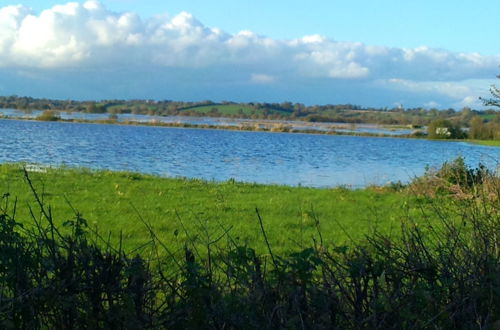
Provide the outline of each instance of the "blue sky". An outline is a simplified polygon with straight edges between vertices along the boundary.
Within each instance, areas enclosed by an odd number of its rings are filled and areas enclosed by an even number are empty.
[[[498,40],[500,1],[492,0],[458,1],[323,1],[203,0],[171,1],[131,0],[83,1],[72,4],[62,1],[25,0],[20,3],[0,0],[0,95],[16,94],[43,97],[86,99],[119,98],[142,98],[188,100],[222,100],[280,102],[287,100],[309,104],[350,103],[368,106],[420,106],[441,108],[470,106],[479,108],[478,96],[488,96],[488,89],[500,72],[500,44]]]
[[[318,34],[342,41],[356,41],[368,44],[395,47],[417,47],[423,45],[456,51],[477,52],[484,54],[500,54],[500,44],[498,40],[500,1],[492,0],[466,0],[462,1],[440,0],[428,0],[412,1],[390,0],[331,1],[319,0],[300,1],[266,0],[217,0],[213,1],[199,0],[170,1],[152,0],[108,0],[101,2],[111,10],[120,12],[133,11],[145,18],[161,14],[174,15],[182,11],[190,12],[207,26],[216,27],[228,32],[236,33],[242,30],[250,30],[256,33],[280,39],[290,39],[312,34]],[[39,12],[65,1],[26,0],[19,2],[33,8]],[[0,6],[19,3],[2,0]]]

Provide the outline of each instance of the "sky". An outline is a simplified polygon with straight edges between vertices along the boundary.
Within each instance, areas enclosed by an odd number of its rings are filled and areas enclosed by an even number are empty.
[[[279,102],[288,101],[309,104],[355,104],[367,107],[420,107],[445,109],[466,107],[481,108],[479,97],[488,97],[490,85],[500,82],[495,78],[500,72],[500,42],[498,38],[500,1],[494,0],[435,1],[365,0],[351,1],[213,0],[158,1],[154,0],[95,0],[74,2],[33,0],[18,2],[0,0],[0,94],[65,99],[145,99],[194,101]]]

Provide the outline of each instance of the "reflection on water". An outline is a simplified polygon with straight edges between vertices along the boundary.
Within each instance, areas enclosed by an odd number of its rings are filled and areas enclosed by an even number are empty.
[[[437,166],[462,155],[470,165],[475,166],[481,161],[494,169],[500,158],[500,148],[458,143],[423,140],[301,134],[274,133],[152,127],[7,120],[0,120],[0,162],[18,162],[78,166],[119,170],[129,170],[168,176],[196,177],[211,180],[226,180],[233,178],[239,181],[322,187],[341,185],[360,187],[370,184],[384,184],[390,181],[406,181],[424,172],[426,166]]]

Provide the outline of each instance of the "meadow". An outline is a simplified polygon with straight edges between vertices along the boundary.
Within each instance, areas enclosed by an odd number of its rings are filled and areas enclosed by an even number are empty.
[[[214,236],[226,231],[241,242],[262,251],[265,247],[260,230],[257,211],[262,219],[276,252],[286,252],[312,243],[312,238],[317,236],[320,229],[325,239],[336,244],[343,244],[350,240],[359,240],[376,229],[388,232],[394,226],[398,227],[401,219],[411,208],[399,208],[413,197],[389,188],[372,188],[353,190],[341,187],[326,189],[243,183],[232,180],[221,182],[182,178],[169,178],[129,172],[96,171],[85,169],[55,168],[43,168],[43,172],[27,172],[34,187],[46,205],[50,205],[57,225],[75,216],[75,209],[86,219],[91,227],[97,226],[102,234],[110,233],[114,243],[122,234],[124,247],[134,249],[149,241],[149,231],[144,222],[150,224],[160,239],[171,242],[177,242],[180,249],[188,239],[202,243],[207,233]],[[17,198],[19,220],[31,218],[25,205],[35,205],[35,199],[23,173],[22,164],[2,164],[0,168],[1,191]]]
[[[219,116],[241,116],[262,115],[279,115],[287,117],[290,116],[290,113],[282,110],[276,109],[257,109],[253,107],[243,104],[214,104],[212,105],[201,105],[190,107],[183,108],[180,113],[190,112],[196,114],[203,115],[216,114]]]
[[[84,169],[51,168],[13,164],[0,166],[1,188],[4,192],[0,205],[0,327],[7,329],[31,328],[220,329],[447,329],[496,328],[500,319],[500,293],[499,230],[500,180],[485,168],[469,169],[460,158],[405,185],[350,190],[345,188],[323,189],[265,185],[166,178],[127,172],[92,171]]]
[[[467,142],[484,145],[489,146],[495,146],[500,147],[500,140],[466,140]]]

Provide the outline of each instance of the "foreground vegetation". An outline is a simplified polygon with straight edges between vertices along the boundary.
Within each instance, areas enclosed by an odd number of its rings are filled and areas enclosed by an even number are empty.
[[[277,252],[284,252],[302,242],[310,242],[311,236],[317,233],[317,221],[325,237],[340,244],[352,238],[357,239],[378,227],[388,232],[392,226],[398,226],[397,217],[403,214],[395,214],[394,209],[403,204],[409,197],[390,188],[355,190],[344,188],[323,189],[242,183],[231,180],[219,183],[196,179],[168,178],[125,172],[95,171],[84,169],[36,168],[29,175],[33,184],[42,197],[45,204],[50,205],[57,226],[74,216],[74,208],[88,220],[91,227],[97,226],[103,235],[112,232],[111,239],[117,244],[121,232],[125,249],[134,249],[148,242],[150,235],[141,218],[152,224],[157,235],[171,242],[181,249],[187,236],[186,231],[198,234],[202,228],[216,235],[224,231],[221,227],[230,228],[234,237],[244,244],[248,244],[262,252],[265,248],[257,221],[256,207],[266,223]],[[24,178],[24,173],[21,165],[0,165],[1,190],[17,198],[17,205],[33,205],[36,201]],[[17,209],[18,219],[30,219],[30,212],[25,206]],[[202,237],[198,235],[197,241],[201,241]]]
[[[279,328],[318,329],[493,328],[500,319],[500,266],[499,259],[500,209],[500,179],[483,168],[468,170],[460,159],[416,180],[406,188],[396,184],[391,188],[354,191],[343,189],[324,190],[270,186],[246,185],[230,182],[218,184],[193,180],[169,180],[135,174],[65,170],[29,173],[12,166],[2,166],[2,182],[7,183],[0,213],[0,327],[5,328],[195,328],[232,329]],[[90,222],[99,213],[83,215],[73,208],[71,216],[58,210],[70,201],[74,207],[101,210],[100,227],[109,221],[116,231],[132,225],[124,205],[135,199],[135,215],[146,229],[150,242],[137,251],[125,246],[128,239],[123,235],[114,245],[105,231],[95,229]],[[234,222],[220,218],[227,212],[239,222],[251,222],[264,249],[254,248],[254,241],[238,240]],[[278,250],[279,238],[289,231],[300,231],[304,226],[292,219],[297,217],[303,222],[311,218],[315,232],[302,241],[286,241],[286,249]],[[353,228],[363,212],[370,223],[393,223],[393,226],[379,226],[353,240],[341,241],[336,237],[356,233]],[[164,222],[151,216],[156,213],[166,220],[199,223],[189,229],[182,226],[170,234],[157,231]],[[326,230],[325,226],[338,209],[362,211],[338,218],[337,225]],[[141,196],[176,196],[156,206]],[[217,210],[218,226],[209,226],[210,210]],[[273,227],[288,221],[299,225],[273,231]],[[275,208],[285,218],[271,220]],[[184,231],[185,236],[179,249],[175,241]],[[188,189],[182,197],[176,195],[181,188]],[[194,215],[189,221],[183,216],[190,212]],[[297,210],[308,211],[306,219]],[[119,214],[114,214],[113,208],[122,208]],[[53,181],[58,173],[63,179]],[[89,187],[100,193],[94,196]],[[370,226],[365,220],[360,227]],[[390,201],[400,204],[397,209]],[[60,217],[65,220],[57,226]],[[179,210],[169,213],[168,208]]]

